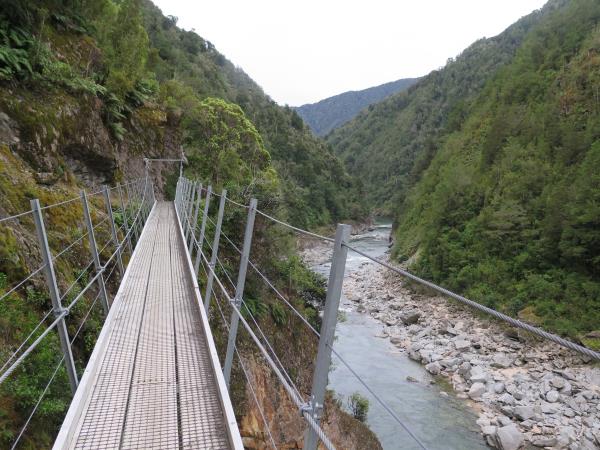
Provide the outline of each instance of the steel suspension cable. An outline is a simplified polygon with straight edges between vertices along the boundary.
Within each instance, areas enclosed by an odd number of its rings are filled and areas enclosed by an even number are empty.
[[[415,275],[403,269],[395,267],[390,264],[373,257],[347,244],[343,243],[344,246],[358,254],[388,269],[427,287],[480,311],[493,316],[515,327],[520,328],[565,347],[585,355],[596,360],[600,360],[600,353],[596,352],[553,334],[540,329],[520,321],[497,311],[493,309],[480,304]]]
[[[273,371],[290,397],[300,409],[303,416],[311,428],[318,434],[326,448],[330,450],[336,450],[331,442],[327,437],[320,426],[312,417],[308,411],[304,409],[306,405],[301,398],[297,397],[293,389],[287,382],[285,378],[256,335],[235,304],[227,292],[222,283],[202,253],[201,254],[207,264],[208,268],[213,274],[215,280],[242,324],[265,358]]]
[[[332,351],[338,357],[351,372],[377,400],[382,406],[407,432],[424,450],[425,448],[422,443],[399,418],[387,404],[369,387],[337,352],[332,347]],[[270,281],[258,268],[250,259],[249,264],[253,269],[289,307],[308,327],[316,336],[320,337],[320,334],[302,315],[276,288]],[[237,251],[241,253],[239,249],[224,232],[222,234],[228,243]]]
[[[29,210],[24,212],[9,216],[0,218],[0,223],[11,220],[19,218],[28,214],[34,213],[33,212],[33,210]]]
[[[264,333],[260,327],[254,315],[248,306],[246,302],[242,296],[241,303],[246,309],[262,338],[264,342],[269,349],[273,357],[274,357],[280,368],[296,392],[297,396],[301,398],[302,396],[299,391],[299,390],[289,374],[287,372],[283,364]],[[235,285],[232,280],[227,271],[226,271],[218,257],[217,258],[217,262],[221,267],[225,274],[233,289],[235,290]],[[204,266],[204,262],[201,263],[202,267],[206,275],[209,276]]]
[[[65,357],[63,355],[56,366],[50,378],[29,415],[26,421],[12,445],[11,450],[15,449],[24,433],[35,413],[39,407],[43,399],[48,391],[50,386],[54,380],[63,362]]]
[[[257,209],[256,212],[266,218],[281,225],[286,227],[299,233],[319,239],[329,242],[333,243],[336,241],[332,238],[326,237],[294,226],[276,218],[267,214],[263,212],[259,209]]]
[[[259,276],[276,294],[294,313],[296,315],[302,320],[317,337],[321,337],[319,333],[308,321],[291,303],[273,284],[258,268],[249,258],[248,262],[250,266]],[[226,240],[237,252],[241,254],[240,250],[223,231],[221,234]],[[218,256],[216,260],[220,262]]]
[[[50,378],[29,415],[19,434],[11,446],[11,450],[14,450],[19,442],[34,415],[39,407],[49,388],[56,376],[65,358],[63,355],[56,366],[53,373]],[[70,341],[70,345],[72,345],[82,329],[93,308],[100,297],[100,293],[98,293],[95,298],[73,337]]]
[[[264,413],[263,409],[258,401],[258,399],[251,382],[246,368],[235,344],[234,345],[234,351],[237,356],[245,378],[247,382],[247,386],[249,387],[262,419],[274,450],[278,450],[276,445],[269,426]],[[217,306],[224,325],[227,331],[229,332],[229,324],[228,324],[222,309],[220,303],[217,298],[216,293],[213,288],[212,290],[214,301]]]
[[[29,340],[35,333],[43,324],[52,313],[54,311],[51,309],[46,313],[42,319],[34,328],[13,353],[9,357],[5,362],[0,369],[0,374],[5,368],[20,351]]]
[[[26,283],[28,281],[38,274],[45,268],[45,264],[44,264],[33,272],[29,274],[29,275],[8,291],[0,296],[0,301],[4,300],[8,296],[13,293]]]

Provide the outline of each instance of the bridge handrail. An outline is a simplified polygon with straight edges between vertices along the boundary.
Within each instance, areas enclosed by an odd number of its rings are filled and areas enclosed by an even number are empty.
[[[72,203],[97,194],[110,192],[116,189],[137,185],[133,194],[128,193],[127,205],[121,201],[121,209],[130,208],[132,202],[139,202],[130,225],[125,223],[117,229],[113,223],[114,230],[120,231],[123,237],[120,241],[115,234],[102,248],[94,251],[101,253],[112,244],[116,248],[104,262],[94,275],[68,305],[57,309],[56,305],[48,311],[16,349],[0,367],[0,385],[4,382],[51,332],[59,327],[75,306],[90,290],[99,279],[103,279],[108,267],[113,264],[105,279],[109,281],[118,266],[114,261],[118,258],[121,263],[121,254],[125,247],[130,241],[135,229],[143,224],[148,215],[145,210],[149,202],[153,197],[153,190],[147,176],[117,185],[109,189],[105,187],[88,195],[82,190],[82,196],[69,199],[41,207],[37,201],[37,210],[43,227],[42,212]],[[25,277],[11,288],[0,296],[0,301],[4,300],[41,272],[83,240],[90,233],[89,229],[54,255],[50,251],[45,233],[43,233],[49,253],[48,258],[49,263],[45,263]],[[23,426],[12,444],[12,448],[15,448],[31,421],[57,374],[60,367],[67,359],[66,352],[61,358]],[[96,304],[103,293],[99,291],[92,302],[72,338],[66,338],[69,349],[82,330]],[[59,304],[66,299],[73,289],[90,269],[93,263],[93,259],[82,269],[80,274],[58,299]],[[0,223],[20,218],[29,214],[36,214],[36,206],[28,211],[1,218]],[[106,214],[104,218],[94,225],[88,216],[92,231],[113,219],[112,214]],[[30,339],[36,334],[53,312],[55,318],[36,338],[33,342],[29,343]],[[104,207],[114,209],[109,195],[105,196]],[[95,240],[90,240],[95,244]]]

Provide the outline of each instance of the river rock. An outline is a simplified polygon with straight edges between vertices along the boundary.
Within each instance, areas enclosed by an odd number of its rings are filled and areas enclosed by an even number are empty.
[[[534,408],[531,406],[516,406],[513,410],[515,417],[521,421],[524,421],[533,417],[535,414]]]
[[[514,359],[507,355],[503,353],[498,353],[493,356],[493,359],[491,365],[492,367],[503,368],[508,368],[512,366]]]
[[[555,390],[550,390],[546,395],[546,400],[551,403],[554,403],[558,401],[560,397],[559,393]]]
[[[419,312],[415,311],[408,311],[410,312],[405,312],[400,315],[400,318],[402,322],[406,325],[416,324],[418,321],[421,315]]]
[[[505,387],[504,383],[500,382],[496,382],[493,386],[493,389],[496,394],[501,394],[504,392],[505,388]]]
[[[516,450],[520,447],[524,440],[524,437],[515,424],[511,424],[497,429],[495,437],[496,437],[496,442],[500,450]]]
[[[537,436],[539,437],[534,437],[531,441],[532,445],[536,446],[537,447],[551,447],[555,446],[557,442],[556,438],[552,437],[542,436]]]
[[[441,371],[442,369],[439,363],[436,361],[437,362],[433,362],[426,365],[425,368],[430,374],[434,375],[438,375]]]
[[[482,383],[478,382],[473,384],[470,388],[468,392],[469,397],[474,400],[478,400],[482,396],[485,391],[486,393],[486,386]]]
[[[470,380],[475,383],[480,382],[486,382],[489,377],[488,373],[480,366],[473,366],[470,371]]]
[[[498,397],[498,401],[506,405],[512,405],[516,402],[515,401],[514,397],[507,392]]]
[[[454,342],[455,347],[457,351],[462,352],[468,350],[471,346],[471,342],[467,340],[463,339],[459,339]]]

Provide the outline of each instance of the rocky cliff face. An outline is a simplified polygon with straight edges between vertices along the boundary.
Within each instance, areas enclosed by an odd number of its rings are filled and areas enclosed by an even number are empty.
[[[251,390],[246,387],[245,394],[246,411],[240,422],[240,429],[245,447],[249,449],[260,450],[271,448],[270,437],[264,431],[263,419],[261,415],[262,410],[278,449],[302,449],[306,427],[305,422],[301,417],[297,407],[292,403],[284,389],[272,374],[270,368],[258,359],[252,357],[246,360],[245,364],[251,378],[253,388],[261,408],[259,410]],[[343,412],[332,399],[328,397],[326,404],[322,425],[326,434],[338,448],[351,450],[380,449],[381,445],[374,434],[366,425]]]

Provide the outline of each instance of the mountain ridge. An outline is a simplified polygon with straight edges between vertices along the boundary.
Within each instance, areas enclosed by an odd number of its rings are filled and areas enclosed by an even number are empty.
[[[294,108],[316,135],[321,137],[326,135],[334,129],[344,124],[356,116],[359,112],[373,104],[379,102],[392,95],[407,89],[419,80],[419,78],[403,78],[365,89],[348,91],[329,97],[314,103],[306,104]]]

